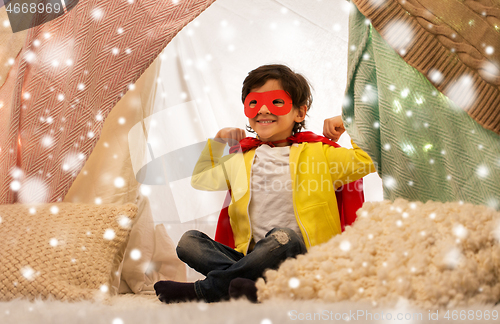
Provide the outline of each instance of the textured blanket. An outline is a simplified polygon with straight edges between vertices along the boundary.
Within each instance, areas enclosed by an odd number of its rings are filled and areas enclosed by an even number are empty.
[[[406,62],[423,74],[442,92],[448,96],[482,126],[500,135],[500,3],[494,0],[351,0],[370,21],[373,26]]]
[[[494,208],[500,208],[500,136],[493,132],[485,129],[441,92],[420,72],[406,63],[372,26],[359,11],[354,8],[350,21],[348,85],[343,117],[348,132],[356,144],[369,153],[378,166],[378,172],[384,181],[384,198],[391,200],[402,198],[415,201],[461,201],[488,205]]]

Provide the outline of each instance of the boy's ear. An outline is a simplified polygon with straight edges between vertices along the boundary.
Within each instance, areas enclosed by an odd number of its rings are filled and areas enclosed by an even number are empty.
[[[305,105],[299,107],[297,115],[295,119],[296,122],[301,122],[305,119],[307,111],[307,106]]]

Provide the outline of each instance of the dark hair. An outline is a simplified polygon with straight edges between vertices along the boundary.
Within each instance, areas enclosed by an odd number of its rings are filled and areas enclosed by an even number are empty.
[[[294,108],[298,109],[300,106],[307,105],[306,117],[310,109],[313,101],[310,84],[305,77],[300,74],[293,72],[288,66],[277,64],[272,65],[263,65],[251,71],[245,79],[243,83],[242,94],[242,102],[244,103],[246,96],[250,93],[252,89],[263,86],[270,79],[278,80],[281,86],[290,96],[292,100]],[[292,136],[306,126],[305,120],[299,123],[296,122],[292,131]],[[256,133],[248,124],[245,129],[252,133]]]

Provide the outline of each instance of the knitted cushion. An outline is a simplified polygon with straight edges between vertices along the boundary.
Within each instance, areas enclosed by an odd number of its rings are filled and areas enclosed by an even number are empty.
[[[30,206],[18,204],[10,205],[0,205],[0,301],[5,301],[20,297],[47,299],[50,295],[57,299],[70,301],[84,299],[93,299],[102,293],[106,296],[114,276],[121,262],[133,220],[138,209],[133,203],[121,206],[113,205],[92,205],[65,203],[56,203]]]

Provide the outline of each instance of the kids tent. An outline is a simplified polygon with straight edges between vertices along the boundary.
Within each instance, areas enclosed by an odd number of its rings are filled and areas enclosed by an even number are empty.
[[[498,209],[499,176],[498,165],[498,55],[497,4],[486,1],[463,1],[448,16],[453,0],[441,5],[412,1],[399,2],[387,0],[353,1],[358,9],[344,1],[247,1],[185,1],[81,1],[64,15],[44,24],[16,33],[8,32],[7,14],[3,13],[0,103],[0,200],[3,205],[66,202],[100,204],[137,203],[139,210],[122,267],[122,291],[138,292],[150,289],[155,280],[170,278],[182,280],[185,270],[174,254],[175,239],[194,224],[180,221],[189,211],[186,196],[170,188],[174,180],[163,177],[164,188],[145,186],[141,190],[136,178],[139,169],[162,154],[154,144],[142,141],[130,146],[130,130],[137,126],[146,139],[155,136],[154,124],[162,121],[163,131],[172,133],[161,145],[169,153],[211,137],[223,126],[245,126],[244,116],[231,113],[241,108],[239,101],[240,84],[246,73],[260,64],[284,61],[310,78],[317,93],[311,115],[310,129],[320,134],[323,119],[343,112],[348,131],[358,145],[367,151],[378,164],[379,174],[384,180],[384,197],[393,200],[398,197],[416,200],[464,201],[485,204]],[[215,211],[200,211],[204,219],[191,216],[197,229],[213,228]],[[250,30],[260,30],[258,34],[238,34],[237,26]],[[144,267],[131,251],[140,251],[148,266]],[[347,28],[348,11],[353,15]],[[343,94],[347,82],[346,101]],[[271,43],[259,43],[264,38]],[[163,212],[169,206],[173,212]]]

